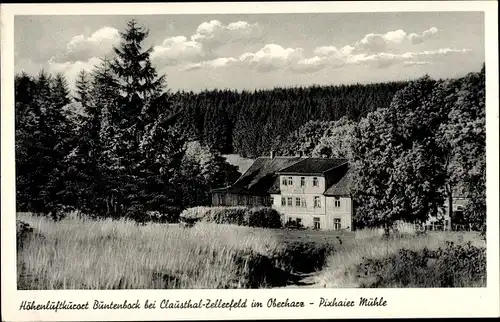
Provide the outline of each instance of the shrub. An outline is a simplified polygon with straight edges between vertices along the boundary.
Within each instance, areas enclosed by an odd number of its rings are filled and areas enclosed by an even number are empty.
[[[245,221],[248,226],[252,227],[275,228],[282,228],[281,214],[273,208],[265,207],[256,207],[250,209],[246,212]]]
[[[189,223],[199,221],[210,222],[220,224],[231,224],[245,226],[268,228],[281,228],[281,214],[272,208],[262,207],[249,208],[245,207],[192,207],[184,210],[180,215],[180,220],[185,223]]]
[[[149,222],[160,223],[175,223],[179,222],[180,210],[179,208],[175,207],[166,207],[160,211],[150,211],[146,212],[145,219],[145,221]]]
[[[189,219],[194,220],[201,220],[206,214],[210,207],[206,207],[201,206],[197,207],[188,208],[182,211],[180,215],[180,220],[184,221]]]
[[[486,271],[486,256],[485,249],[472,246],[470,242],[465,245],[456,245],[452,242],[447,242],[447,246],[433,251],[426,248],[418,252],[406,249],[402,249],[395,255],[381,259],[366,259],[356,267],[357,275],[362,287],[469,287],[479,285],[485,285]]]
[[[296,229],[301,230],[305,229],[305,228],[303,224],[298,222],[295,220],[288,220],[284,225],[285,228],[290,229]]]
[[[274,259],[277,264],[275,265],[286,271],[297,272],[310,273],[323,267],[328,256],[335,251],[334,245],[330,243],[321,243],[310,241],[294,241],[284,243],[283,247],[276,253],[274,255]]]
[[[205,216],[203,217],[203,221],[216,223],[219,224],[233,224],[243,226],[248,226],[245,220],[246,214],[248,210],[246,207],[207,207],[208,209]]]

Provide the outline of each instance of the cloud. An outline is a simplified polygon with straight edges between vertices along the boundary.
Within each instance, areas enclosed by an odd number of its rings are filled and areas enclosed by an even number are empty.
[[[243,21],[232,22],[226,25],[217,20],[212,20],[198,25],[196,32],[189,39],[184,36],[178,36],[167,38],[159,45],[153,47],[151,58],[167,65],[175,65],[184,62],[192,62],[186,67],[189,70],[205,67],[209,67],[212,65],[208,61],[215,61],[216,56],[213,51],[219,47],[225,44],[249,41],[262,38],[262,29],[257,23],[253,24]],[[197,63],[207,59],[206,63]]]
[[[419,66],[431,64],[431,62],[429,61],[403,61],[403,66],[408,67],[415,66]]]
[[[184,69],[183,67],[182,71],[189,71],[201,69],[214,69],[223,67],[227,67],[227,66],[236,64],[240,61],[232,57],[220,57],[222,58],[217,58],[213,60],[205,61],[198,63],[188,64]]]
[[[285,48],[276,44],[268,44],[255,53],[244,53],[239,58],[240,61],[257,70],[262,72],[266,72],[286,67],[288,67],[294,63],[303,59],[303,48]]]
[[[388,46],[401,44],[405,40],[407,35],[405,31],[398,29],[400,30],[390,31],[384,34],[377,34],[371,33],[366,35],[359,41],[355,45],[355,49],[359,51],[372,52],[380,52],[386,50]]]
[[[470,52],[470,49],[455,49],[445,48],[425,51],[396,53],[392,52],[368,53],[355,53],[352,46],[345,46],[339,49],[333,46],[329,46],[317,47],[314,51],[315,56],[309,57],[304,57],[303,48],[285,48],[276,44],[268,44],[258,51],[254,53],[245,53],[237,58],[231,57],[224,57],[188,65],[182,70],[189,71],[207,68],[213,69],[238,65],[241,66],[246,66],[261,72],[268,72],[276,70],[289,70],[296,73],[313,73],[328,67],[333,68],[338,68],[350,65],[365,65],[377,69],[388,68],[394,65],[401,64],[405,66],[417,66],[426,65],[443,58],[446,58],[452,55],[464,55]]]
[[[419,44],[424,42],[428,39],[435,36],[438,32],[438,29],[435,27],[431,27],[431,28],[425,31],[420,34],[413,33],[409,35],[409,39],[411,40],[412,44]]]
[[[188,40],[185,36],[178,36],[174,37],[171,37],[164,40],[161,45],[154,46],[151,55],[151,59],[164,63],[168,65],[173,65],[183,61],[198,61],[205,58],[206,54],[201,43],[192,40]]]
[[[58,63],[84,61],[96,57],[104,55],[112,51],[112,47],[117,45],[120,41],[119,31],[114,28],[106,26],[97,30],[86,38],[83,34],[75,36],[66,44],[66,52],[57,54],[50,59],[51,62]]]
[[[325,68],[329,63],[328,59],[324,57],[314,56],[315,57],[307,58],[298,61],[291,65],[291,71],[298,73],[312,73],[320,70]]]
[[[451,55],[460,55],[468,53],[470,49],[455,49],[445,48],[436,50],[416,52],[409,51],[401,53],[401,49],[408,45],[421,43],[437,34],[438,30],[435,26],[419,34],[413,33],[409,35],[404,31],[400,29],[381,34],[370,33],[366,35],[352,46],[346,45],[339,49],[334,46],[323,46],[315,48],[313,52],[316,56],[300,60],[294,67],[295,71],[304,72],[313,72],[328,67],[338,68],[350,64],[366,64],[373,68],[387,68],[396,64],[402,63],[406,66],[426,65],[432,62],[428,61]]]
[[[442,49],[418,52],[392,53],[382,52],[384,53],[370,54],[366,55],[364,54],[351,56],[349,63],[356,64],[366,64],[376,68],[386,68],[401,63],[405,65],[422,65],[429,64],[431,60],[436,60],[448,57],[452,55],[463,55],[469,53],[471,49],[458,49],[442,48]],[[425,63],[421,59],[427,59]]]
[[[53,74],[60,73],[64,74],[66,78],[71,89],[74,90],[75,82],[76,79],[81,70],[85,70],[90,73],[94,68],[94,67],[99,65],[103,61],[97,57],[91,57],[90,59],[83,61],[65,62],[61,63],[55,62],[48,62],[45,67],[49,73]]]
[[[316,57],[305,59],[302,48],[285,48],[277,44],[268,44],[256,52],[248,52],[243,54],[238,57],[224,57],[193,64],[189,64],[182,70],[189,71],[205,68],[218,68],[237,65],[242,66],[246,66],[261,72],[268,72],[280,69],[305,70],[306,69],[316,69],[321,65],[323,60],[327,61],[325,57]]]
[[[419,34],[415,33],[408,34],[403,30],[399,29],[382,34],[371,33],[364,36],[362,39],[355,43],[354,47],[357,52],[362,52],[373,53],[386,51],[389,49],[393,49],[404,44],[408,43],[413,45],[422,43],[434,36],[438,33],[438,29],[435,27],[431,27],[430,29],[426,30]]]
[[[253,40],[261,39],[262,35],[262,28],[256,23],[252,24],[245,21],[239,21],[230,23],[226,25],[217,20],[212,20],[208,22],[204,22],[198,26],[195,34],[191,36],[191,40],[204,44],[208,50],[210,50],[227,43],[242,42],[247,42]]]

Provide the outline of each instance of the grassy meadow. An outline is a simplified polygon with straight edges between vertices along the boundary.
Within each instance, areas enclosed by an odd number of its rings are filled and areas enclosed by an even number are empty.
[[[117,289],[214,288],[264,288],[285,286],[297,280],[298,273],[312,273],[317,287],[363,287],[362,282],[355,269],[366,258],[385,258],[396,253],[402,248],[419,251],[426,247],[432,249],[443,247],[449,240],[463,245],[469,241],[484,248],[484,242],[474,233],[429,233],[420,237],[410,232],[384,240],[379,230],[362,230],[355,233],[341,233],[318,231],[293,231],[278,229],[269,229],[207,223],[197,223],[193,228],[183,228],[175,224],[161,224],[151,223],[140,225],[130,221],[95,220],[72,215],[56,223],[47,218],[19,213],[16,218],[32,226],[34,233],[28,235],[18,250],[17,271],[19,289]],[[485,281],[473,281],[473,286],[481,286]]]
[[[46,218],[19,213],[17,219],[27,223],[38,233],[28,238],[18,252],[18,288],[23,289],[123,289],[180,288],[242,288],[269,287],[285,283],[296,269],[293,265],[308,263],[311,269],[315,268],[314,261],[318,262],[317,267],[324,264],[318,260],[326,258],[326,246],[333,243],[298,243],[293,240],[285,241],[274,230],[205,223],[199,223],[190,229],[171,224],[153,224],[139,225],[130,221],[95,220],[70,216],[56,223]]]

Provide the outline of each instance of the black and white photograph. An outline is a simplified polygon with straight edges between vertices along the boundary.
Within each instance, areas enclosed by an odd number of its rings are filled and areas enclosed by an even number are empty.
[[[498,177],[487,175],[486,76],[498,72],[486,62],[485,11],[226,13],[169,14],[168,10],[146,14],[72,14],[14,15],[13,20],[13,97],[13,169],[2,168],[2,181],[10,170],[16,210],[1,215],[16,219],[15,282],[18,291],[96,290],[239,289],[290,289],[288,295],[304,289],[347,289],[484,288],[491,286],[487,269],[487,233],[499,227],[487,225],[488,216],[498,216],[498,209],[487,209],[487,180],[498,189]],[[350,306],[346,298],[327,294],[320,299],[325,306]],[[380,298],[368,298],[359,306],[382,306]],[[171,300],[161,305],[178,309],[179,303]],[[498,120],[498,92],[495,113]]]

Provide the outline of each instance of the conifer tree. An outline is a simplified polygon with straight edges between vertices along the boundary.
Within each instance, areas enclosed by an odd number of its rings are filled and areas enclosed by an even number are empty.
[[[121,41],[119,48],[114,47],[116,58],[109,64],[116,77],[118,86],[122,98],[118,100],[118,108],[116,112],[116,122],[110,122],[114,125],[113,144],[113,153],[108,153],[108,157],[118,157],[118,176],[120,180],[120,186],[115,189],[119,203],[124,205],[126,214],[137,217],[143,210],[145,204],[142,196],[150,194],[144,191],[144,174],[151,172],[145,165],[143,154],[145,150],[140,148],[146,131],[151,131],[156,125],[149,124],[154,120],[147,116],[151,113],[158,114],[159,118],[153,121],[162,123],[166,116],[156,111],[151,110],[157,107],[156,101],[164,99],[165,76],[159,77],[149,58],[152,48],[143,50],[143,43],[150,31],[136,24],[135,20],[130,20],[125,31],[120,33]]]
[[[78,102],[82,105],[83,109],[86,109],[89,103],[91,97],[90,93],[91,89],[91,81],[89,75],[89,73],[82,69],[79,73],[75,82],[76,91],[76,95],[74,96],[74,100]]]
[[[91,93],[93,98],[92,102],[93,110],[96,116],[94,119],[97,123],[93,125],[98,131],[97,139],[100,151],[97,155],[97,170],[100,176],[98,180],[95,181],[97,186],[96,191],[99,196],[95,203],[99,214],[109,216],[119,216],[122,207],[123,191],[122,192],[126,169],[121,161],[127,155],[120,155],[118,147],[121,139],[120,122],[121,122],[119,109],[122,98],[119,94],[119,86],[118,81],[112,70],[110,61],[105,58],[102,62],[94,71],[92,75],[92,89]]]
[[[43,69],[38,76],[36,81],[37,87],[34,103],[36,105],[35,112],[38,116],[39,121],[35,135],[37,139],[32,155],[34,160],[37,160],[37,164],[32,170],[34,174],[32,186],[32,200],[33,210],[37,212],[48,214],[55,219],[60,218],[62,206],[65,204],[64,171],[65,167],[64,160],[68,145],[68,130],[67,121],[64,114],[63,108],[69,101],[67,84],[63,76],[59,74],[54,80]]]

